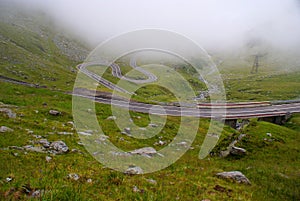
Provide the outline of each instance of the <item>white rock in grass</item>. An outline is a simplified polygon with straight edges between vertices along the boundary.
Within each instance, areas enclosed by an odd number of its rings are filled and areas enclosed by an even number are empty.
[[[133,192],[138,193],[142,191],[136,186],[133,187]]]
[[[238,147],[233,146],[230,151],[230,154],[235,155],[241,155],[239,156],[245,155],[247,151],[245,149]]]
[[[129,175],[142,174],[143,174],[143,171],[140,167],[136,166],[130,166],[124,173]]]
[[[118,119],[114,116],[110,116],[106,119],[109,120],[115,120]]]
[[[80,179],[80,176],[78,174],[74,173],[70,173],[68,176],[68,178],[72,179],[72,180],[76,181]]]
[[[144,155],[150,156],[150,157],[156,154],[157,154],[157,152],[154,148],[150,147],[146,147],[138,149],[128,152],[131,154]]]
[[[11,177],[7,177],[6,180],[8,182],[10,182],[14,179]]]
[[[2,133],[9,132],[13,132],[14,130],[10,128],[5,126],[1,126],[0,129],[1,134]]]
[[[147,183],[148,182],[151,184],[156,185],[157,183],[157,181],[152,179],[147,179]]]
[[[57,116],[61,114],[62,113],[56,110],[50,110],[49,113],[50,115]]]
[[[148,126],[155,128],[159,126],[158,125],[153,123],[150,123]]]
[[[78,132],[78,134],[87,136],[91,136],[93,133],[93,131],[91,130],[85,130],[87,131],[82,131]]]
[[[46,156],[46,161],[49,162],[52,160],[52,157],[48,156]]]

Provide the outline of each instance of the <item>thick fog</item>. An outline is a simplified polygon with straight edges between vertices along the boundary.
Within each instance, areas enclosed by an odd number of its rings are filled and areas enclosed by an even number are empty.
[[[122,33],[134,30],[148,28],[155,28],[173,31],[182,34],[207,48],[232,48],[241,46],[252,40],[261,40],[265,41],[273,46],[283,48],[296,47],[300,45],[300,1],[294,0],[228,0],[224,1],[220,0],[191,0],[185,1],[181,0],[148,0],[150,1],[134,0],[39,0],[13,0],[19,3],[24,7],[33,7],[40,8],[53,16],[56,22],[61,26],[63,26],[82,36],[95,47],[100,42],[106,39]]]

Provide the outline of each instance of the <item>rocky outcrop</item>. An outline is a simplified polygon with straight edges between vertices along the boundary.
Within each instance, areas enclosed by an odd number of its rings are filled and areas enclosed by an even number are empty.
[[[220,178],[225,179],[233,180],[239,183],[243,183],[246,184],[251,185],[251,183],[247,177],[239,171],[233,171],[229,172],[225,172],[217,173],[216,176]]]
[[[247,152],[246,149],[235,146],[238,142],[242,140],[242,138],[246,136],[246,134],[242,134],[236,139],[238,140],[235,140],[229,145],[225,151],[221,151],[220,154],[221,157],[227,157],[228,155],[241,156],[246,155]]]
[[[230,150],[230,154],[233,155],[237,155],[241,156],[246,154],[246,150],[245,149],[233,146],[232,146]]]
[[[21,150],[26,151],[36,152],[41,153],[60,154],[64,154],[69,152],[69,147],[62,141],[58,141],[50,142],[46,139],[40,139],[40,140],[35,142],[36,144],[40,144],[42,146],[38,146],[28,145],[22,147],[14,146],[10,146],[9,149]],[[46,158],[46,160],[51,160],[50,158]]]
[[[62,141],[55,141],[51,143],[49,149],[50,147],[50,152],[56,154],[63,154],[68,152],[69,150],[68,146]]]

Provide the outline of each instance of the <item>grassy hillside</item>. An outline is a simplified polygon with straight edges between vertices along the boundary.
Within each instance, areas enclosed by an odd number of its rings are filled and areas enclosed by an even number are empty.
[[[208,199],[213,200],[296,200],[300,198],[299,186],[300,182],[299,161],[300,130],[299,115],[294,116],[284,127],[254,120],[242,132],[248,135],[237,145],[248,150],[247,156],[236,158],[237,157],[220,158],[216,156],[210,156],[203,160],[198,160],[198,153],[208,126],[208,120],[201,120],[197,136],[190,150],[179,160],[168,168],[155,173],[143,175],[130,176],[105,168],[88,154],[82,145],[77,143],[81,141],[72,126],[66,122],[72,121],[71,104],[71,96],[43,89],[36,89],[5,83],[1,83],[0,93],[7,96],[1,96],[0,101],[4,104],[9,104],[11,109],[18,114],[16,119],[8,119],[5,114],[0,114],[0,124],[12,128],[14,132],[0,133],[0,196],[2,200],[8,200],[19,195],[23,199],[29,199],[27,195],[23,192],[26,185],[33,189],[43,190],[42,200],[196,200]],[[146,141],[132,140],[121,135],[119,130],[113,126],[113,122],[105,119],[110,115],[109,105],[96,104],[96,109],[100,123],[109,135],[112,142],[121,147],[128,149],[147,146],[152,146],[158,150],[162,147],[158,145],[153,146],[153,142],[158,140],[158,136],[163,136],[163,140],[172,140],[174,131],[179,123],[179,118],[168,118],[167,125],[157,137]],[[25,146],[39,139],[35,136],[40,136],[50,141],[63,140],[72,151],[63,155],[55,155],[25,151],[8,148],[10,146]],[[222,180],[215,176],[216,172],[241,170],[253,184],[250,186]],[[216,149],[226,148],[230,142],[238,136],[238,132],[226,127]],[[147,124],[147,115],[133,113],[132,117],[139,125]],[[61,116],[51,116],[48,112],[51,108],[62,112]],[[80,179],[75,181],[67,177],[71,172],[79,175]],[[46,162],[45,156],[52,156],[51,162]],[[62,135],[58,132],[69,132],[73,135]],[[133,191],[135,185],[140,191],[138,192]],[[273,137],[268,137],[266,133],[271,133]],[[9,183],[6,178],[13,178]],[[140,119],[133,118],[139,114]],[[124,142],[120,141],[121,137],[125,138]]]
[[[87,48],[74,40],[62,36],[61,32],[58,31],[48,17],[44,14],[37,11],[20,11],[18,8],[4,6],[0,8],[0,60],[1,58],[0,69],[1,75],[16,79],[57,89],[71,89],[76,75],[75,72],[75,66],[78,62],[83,61],[87,52]],[[69,48],[69,51],[64,50]]]
[[[209,156],[201,161],[198,157],[199,152],[210,123],[208,119],[201,119],[196,138],[191,147],[180,159],[167,168],[157,172],[143,175],[129,175],[106,168],[93,158],[82,145],[80,137],[72,124],[72,97],[62,92],[72,89],[76,74],[75,65],[82,61],[87,52],[85,47],[76,41],[56,30],[43,13],[26,13],[0,7],[0,75],[45,86],[48,88],[33,88],[0,81],[0,112],[0,126],[6,126],[14,131],[8,132],[0,132],[0,200],[146,200],[251,200],[300,200],[300,115],[294,115],[283,127],[254,119],[240,132],[228,127],[224,129],[217,145]],[[300,78],[297,68],[283,72],[272,68],[261,71],[257,74],[249,74],[250,61],[230,60],[220,56],[224,61],[219,67],[223,77],[229,101],[267,100],[290,99],[299,98]],[[166,125],[156,136],[145,140],[134,139],[123,134],[113,121],[106,119],[112,115],[110,105],[96,104],[97,119],[111,142],[125,150],[129,150],[149,146],[159,150],[167,146],[171,142],[179,128],[180,118],[168,116]],[[144,88],[140,88],[136,99],[147,102],[176,100],[171,93],[154,85]],[[30,145],[39,150],[37,140],[46,139],[50,142],[61,140],[68,146],[69,152],[59,155],[29,151],[21,147]],[[237,157],[231,156],[224,158],[219,157],[219,152],[224,149],[242,133],[247,135],[236,145],[247,150],[246,155]],[[218,172],[239,170],[248,177],[253,185],[246,185],[227,180],[223,180],[215,176]],[[172,66],[186,78],[196,91],[205,88],[194,75],[189,66]],[[149,115],[130,112],[131,120],[141,126],[147,126],[149,122]],[[131,70],[127,63],[119,62],[125,73]],[[110,81],[117,82],[108,70],[105,74]],[[16,114],[16,118],[9,118],[6,113],[7,109]],[[49,115],[49,110],[56,110],[61,113],[57,116]],[[133,77],[143,77],[137,72],[133,72]],[[163,140],[165,144],[157,144],[158,140]],[[75,174],[79,177],[70,178],[70,174]],[[99,90],[110,91],[101,86]],[[38,191],[41,195],[33,196]]]

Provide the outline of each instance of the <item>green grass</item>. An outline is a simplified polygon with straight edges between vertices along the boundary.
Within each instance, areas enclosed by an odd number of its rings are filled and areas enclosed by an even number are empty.
[[[1,75],[31,83],[37,84],[58,90],[71,90],[76,76],[75,71],[76,62],[64,55],[58,48],[53,41],[56,33],[48,31],[50,32],[44,31],[49,35],[46,37],[41,37],[41,35],[29,29],[27,29],[18,25],[5,23],[0,20],[0,54],[1,62],[0,67],[1,71]]]
[[[29,82],[47,86],[47,89],[33,88],[1,82],[0,93],[0,102],[14,106],[12,110],[17,113],[17,119],[8,119],[5,114],[0,113],[0,126],[5,125],[15,130],[10,133],[0,133],[0,200],[12,200],[20,194],[20,200],[31,200],[21,190],[23,186],[28,184],[31,188],[45,190],[40,200],[205,200],[300,200],[300,115],[294,115],[283,127],[264,122],[260,122],[254,119],[242,132],[248,135],[236,145],[247,150],[246,156],[222,158],[216,156],[220,150],[224,150],[240,133],[228,127],[224,129],[217,146],[213,149],[214,154],[202,160],[198,158],[199,152],[210,123],[208,119],[201,119],[198,128],[190,126],[189,130],[196,129],[197,135],[192,145],[193,149],[188,150],[179,160],[165,169],[149,174],[131,176],[106,168],[93,158],[82,145],[77,144],[82,140],[68,122],[73,121],[71,96],[58,91],[66,91],[72,89],[76,74],[73,71],[77,63],[61,53],[53,42],[56,33],[43,27],[48,37],[43,37],[29,29],[15,25],[0,22],[0,41],[1,75]],[[276,100],[299,98],[300,78],[298,70],[282,72],[275,68],[264,69],[255,75],[249,74],[249,62],[244,62],[237,68],[229,62],[220,67],[229,101]],[[132,99],[150,103],[167,102],[189,99],[189,94],[177,98],[169,86],[170,83],[177,89],[187,89],[178,82],[168,82],[174,80],[178,72],[188,82],[194,91],[205,90],[205,86],[198,79],[190,65],[172,65],[172,69],[156,68],[152,66],[145,67],[159,77],[159,84],[166,84],[165,88],[159,86],[155,83],[138,87],[134,84],[123,85],[137,90]],[[166,123],[158,134],[148,139],[136,139],[123,135],[115,122],[106,118],[112,115],[110,105],[96,104],[97,119],[103,130],[113,144],[126,151],[147,146],[151,146],[160,151],[173,141],[180,124],[180,117],[167,117]],[[70,150],[77,149],[79,153],[52,156],[52,162],[46,162],[45,158],[47,154],[20,151],[6,148],[10,146],[24,146],[38,140],[25,129],[31,130],[36,134],[51,141],[62,140],[68,145]],[[215,176],[219,171],[241,170],[252,182],[250,186],[222,180]],[[129,111],[129,117],[137,126],[146,127],[150,122],[151,116]],[[134,78],[145,78],[140,73],[132,70],[128,62],[119,61],[123,73],[131,72],[127,75]],[[104,74],[107,79],[115,83],[120,81],[112,76],[109,68]],[[68,178],[69,173],[76,173],[81,177],[77,182]],[[61,116],[52,116],[48,113],[51,108],[62,112]],[[160,139],[166,142],[166,146],[154,145]],[[73,135],[59,135],[55,133],[64,131],[73,133]],[[112,92],[100,85],[97,90]],[[224,187],[223,191],[214,189],[216,185]],[[12,188],[16,190],[10,195],[4,196]],[[154,179],[158,184],[149,183],[148,179]],[[132,192],[135,185],[141,192]],[[14,179],[10,182],[6,181],[7,176]],[[273,137],[268,137],[265,133],[271,133]],[[92,183],[88,183],[87,179],[92,179]],[[87,83],[77,83],[83,86]]]
[[[225,79],[224,85],[225,84],[227,99],[231,101],[265,101],[284,100],[299,99],[300,95],[300,72],[292,72],[276,75],[270,75],[262,74],[250,75],[246,75],[240,78],[231,78]]]
[[[69,153],[65,155],[52,156],[53,160],[48,163],[44,160],[47,154],[41,154],[29,152],[25,155],[24,151],[0,149],[0,199],[10,199],[14,195],[4,198],[3,193],[13,187],[18,189],[27,184],[34,188],[46,190],[41,200],[177,200],[191,200],[207,198],[213,200],[296,200],[300,198],[299,186],[300,176],[300,154],[299,115],[293,116],[285,127],[253,120],[250,125],[242,131],[248,135],[237,145],[247,149],[247,155],[241,158],[235,158],[231,157],[224,159],[214,156],[210,156],[203,160],[198,159],[199,151],[210,121],[204,119],[200,121],[200,125],[197,136],[193,144],[194,149],[188,151],[182,158],[166,169],[151,174],[131,176],[105,168],[86,152],[83,146],[77,144],[80,139],[77,134],[65,136],[54,134],[48,132],[61,131],[73,132],[71,127],[65,123],[72,120],[71,105],[71,96],[45,89],[37,89],[14,85],[6,83],[1,83],[0,93],[5,95],[0,97],[0,101],[4,103],[18,106],[15,110],[18,115],[24,115],[15,119],[9,119],[4,115],[0,113],[0,124],[13,128],[15,132],[0,134],[0,147],[5,148],[12,145],[23,146],[29,144],[34,138],[25,131],[27,127],[37,135],[41,135],[50,140],[62,140],[66,142],[70,149],[77,149],[84,153]],[[127,150],[145,146],[152,146],[158,150],[164,147],[152,145],[157,141],[159,136],[163,136],[163,140],[171,142],[179,124],[179,118],[169,117],[166,124],[161,133],[154,137],[146,140],[132,139],[121,134],[113,121],[105,120],[111,113],[108,105],[97,104],[96,109],[99,122],[105,132],[110,136],[110,140],[118,147]],[[241,170],[252,182],[251,186],[243,185],[228,181],[221,180],[214,176],[219,171]],[[218,146],[225,147],[239,134],[235,131],[226,126]],[[141,126],[146,126],[149,122],[149,115],[132,112],[130,114],[134,122]],[[63,112],[63,116],[55,117],[48,115],[49,109],[55,109]],[[73,181],[67,178],[68,173],[77,173],[81,178],[77,181]],[[263,139],[268,138],[266,133],[272,133],[273,142],[268,142]],[[225,192],[221,192],[214,189],[217,184],[225,188]],[[143,191],[138,194],[132,191],[134,185]],[[5,178],[10,176],[14,178],[12,182],[6,182]],[[155,179],[157,184],[148,183],[147,179]],[[120,137],[124,137],[125,141],[119,141]],[[91,178],[92,184],[86,181]],[[45,101],[48,106],[42,106]],[[23,199],[28,199],[23,194]]]

